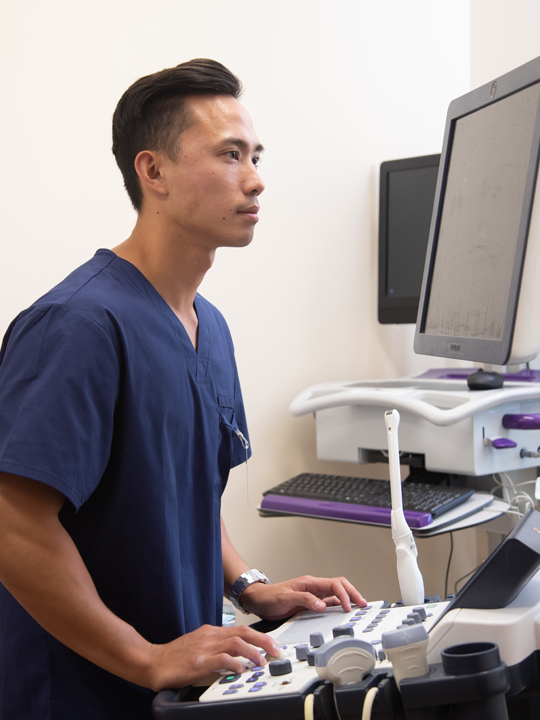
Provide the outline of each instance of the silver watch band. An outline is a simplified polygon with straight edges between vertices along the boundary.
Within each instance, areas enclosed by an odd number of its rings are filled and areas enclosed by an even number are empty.
[[[230,590],[229,596],[230,600],[235,607],[245,614],[249,614],[249,611],[243,607],[240,601],[240,597],[244,590],[250,585],[257,582],[261,582],[265,584],[272,584],[265,574],[256,569],[252,569],[245,572],[235,581]]]

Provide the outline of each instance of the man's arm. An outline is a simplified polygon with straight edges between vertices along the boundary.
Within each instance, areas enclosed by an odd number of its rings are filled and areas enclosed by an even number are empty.
[[[153,645],[142,637],[135,629],[112,613],[101,600],[79,552],[57,516],[65,500],[63,495],[49,486],[27,478],[0,472],[0,580],[37,622],[52,635],[74,651],[108,671],[137,684],[157,690],[188,685],[195,680],[221,668],[242,672],[244,665],[234,656],[246,656],[258,665],[262,661],[257,647],[275,655],[278,650],[274,640],[249,628],[218,628],[206,626],[164,645]]]
[[[251,584],[242,592],[241,603],[249,611],[266,620],[279,620],[289,617],[303,609],[308,609],[321,612],[329,605],[341,605],[346,613],[351,610],[351,602],[363,607],[367,603],[360,593],[344,577],[330,578],[320,578],[309,576],[303,576],[289,581],[268,585],[259,582]],[[228,536],[223,519],[221,520],[222,549],[224,573],[224,590],[227,597],[233,584],[249,567],[242,559],[233,546]]]

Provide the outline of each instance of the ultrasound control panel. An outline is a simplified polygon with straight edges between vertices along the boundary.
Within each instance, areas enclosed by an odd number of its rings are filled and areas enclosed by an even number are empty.
[[[374,648],[376,660],[375,671],[390,670],[391,665],[381,646],[381,633],[420,623],[429,631],[447,608],[447,602],[429,603],[413,607],[394,606],[390,608],[387,602],[376,601],[363,608],[354,606],[350,613],[344,613],[341,607],[329,608],[323,613],[304,611],[270,634],[278,641],[281,650],[279,658],[267,658],[267,665],[257,666],[246,660],[244,672],[238,674],[225,672],[201,695],[200,702],[206,703],[247,698],[287,695],[305,692],[322,681],[315,665],[314,652],[326,643],[339,636],[349,636],[368,641]]]

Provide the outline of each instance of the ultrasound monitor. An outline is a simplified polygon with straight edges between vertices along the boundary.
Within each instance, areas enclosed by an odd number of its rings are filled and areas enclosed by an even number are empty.
[[[428,243],[414,346],[416,353],[501,365],[524,363],[536,357],[540,348],[540,202],[535,203],[540,144],[540,62],[539,58],[451,102],[448,112]]]
[[[382,162],[380,169],[379,217],[379,260],[378,321],[383,324],[415,323],[417,316],[439,164],[440,154],[436,154]]]

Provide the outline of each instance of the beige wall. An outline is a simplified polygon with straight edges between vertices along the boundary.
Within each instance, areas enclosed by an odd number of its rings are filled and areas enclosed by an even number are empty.
[[[110,118],[120,94],[136,77],[193,57],[208,56],[221,60],[241,77],[246,87],[244,99],[267,151],[261,169],[267,184],[255,240],[248,250],[221,252],[201,291],[222,309],[233,331],[255,454],[249,464],[249,506],[246,497],[246,468],[234,470],[224,501],[224,513],[231,536],[248,562],[278,580],[304,572],[348,575],[370,599],[397,599],[395,554],[389,531],[307,519],[260,519],[256,509],[263,490],[303,470],[385,473],[385,467],[336,466],[316,460],[313,418],[292,419],[287,407],[302,388],[327,380],[396,377],[432,366],[432,362],[412,354],[412,327],[379,327],[376,318],[376,282],[378,167],[383,160],[439,152],[448,102],[470,89],[469,0],[381,0],[375,3],[356,0],[200,0],[196,3],[185,0],[95,0],[91,3],[51,0],[46,3],[1,1],[0,91],[3,102],[0,141],[2,163],[0,205],[2,224],[0,275],[0,329],[4,329],[13,316],[101,246],[112,247],[129,234],[134,218],[110,151]],[[445,537],[418,543],[428,593],[442,593],[450,540]],[[451,578],[456,578],[476,564],[475,532],[458,534]]]

